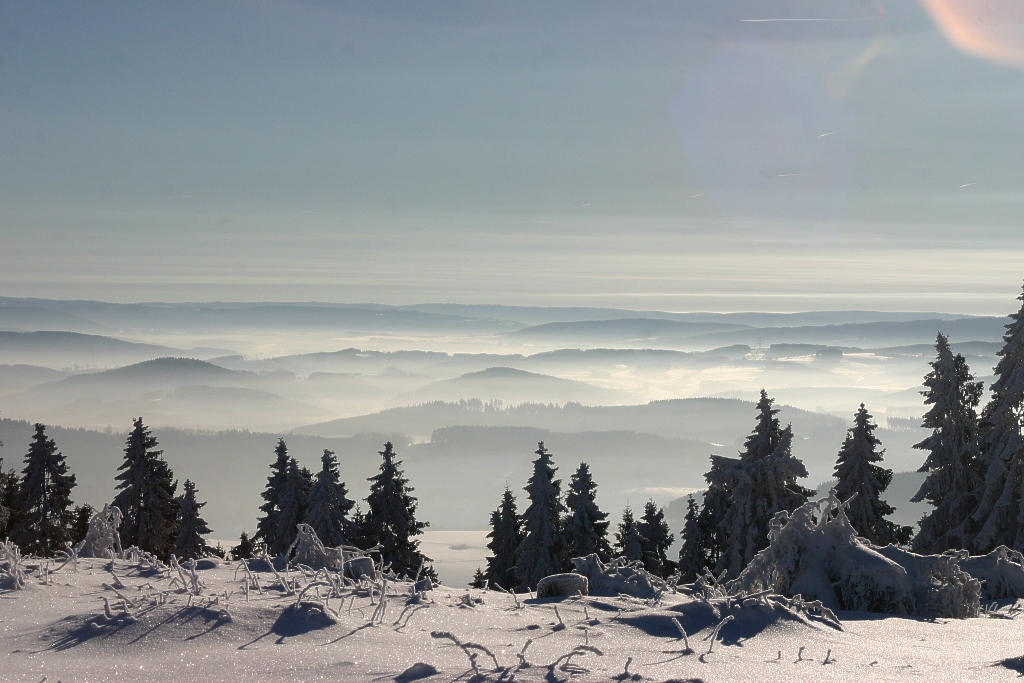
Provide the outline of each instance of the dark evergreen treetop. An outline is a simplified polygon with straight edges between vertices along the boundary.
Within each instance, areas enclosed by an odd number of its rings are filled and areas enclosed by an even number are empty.
[[[517,552],[517,562],[516,577],[521,584],[533,587],[543,577],[562,572],[565,561],[560,530],[560,518],[564,508],[561,502],[560,480],[554,479],[556,469],[552,463],[551,455],[540,441],[533,465],[533,472],[525,489],[531,502],[523,514],[523,529],[526,535]]]
[[[423,575],[436,578],[434,570],[426,564],[431,561],[419,551],[419,542],[412,537],[419,535],[430,524],[416,520],[417,499],[410,494],[413,490],[400,467],[402,463],[396,459],[392,443],[388,441],[380,453],[382,460],[379,473],[369,478],[370,490],[367,500],[368,510],[365,517],[364,534],[368,543],[379,546],[383,565],[390,568],[397,576],[414,576],[423,566]]]
[[[123,519],[119,532],[123,546],[133,545],[164,558],[168,556],[174,537],[174,527],[178,507],[175,495],[177,484],[169,467],[161,457],[162,451],[155,448],[158,444],[140,417],[134,420],[134,426],[126,442],[124,461],[118,469],[120,473],[115,478],[118,482],[114,505],[122,511]]]
[[[893,472],[876,464],[883,460],[884,451],[875,450],[882,444],[874,434],[876,426],[866,408],[862,403],[854,418],[854,426],[850,428],[838,456],[834,472],[838,482],[835,488],[837,497],[843,501],[849,501],[846,513],[851,524],[860,536],[877,545],[908,544],[912,528],[897,525],[885,518],[896,510],[879,497],[887,489],[892,480]]]
[[[978,505],[972,518],[980,527],[974,539],[974,552],[986,553],[999,545],[1006,545],[1016,550],[1024,550],[1024,444],[1021,432],[1021,416],[1024,411],[1024,304],[1019,311],[1011,315],[1004,336],[1004,346],[998,354],[1000,358],[995,369],[996,379],[991,388],[992,397],[983,412],[981,424],[982,442],[981,464],[984,480],[979,488]],[[1024,293],[1017,298],[1024,302]]]
[[[354,505],[354,501],[348,498],[345,484],[340,481],[337,461],[333,451],[324,448],[322,459],[322,468],[317,474],[309,496],[305,523],[311,526],[321,541],[326,545],[332,547],[350,543],[351,522],[348,518],[348,514]]]
[[[180,499],[177,525],[178,529],[174,547],[174,554],[180,559],[193,559],[201,557],[207,552],[208,548],[203,536],[212,533],[206,522],[200,515],[200,511],[207,503],[197,501],[197,489],[193,482],[187,479],[184,485],[184,492]]]
[[[264,502],[259,509],[263,514],[257,522],[257,530],[253,537],[253,541],[262,540],[273,553],[278,546],[276,537],[278,526],[278,516],[280,512],[280,498],[283,492],[288,473],[289,461],[287,446],[283,438],[279,438],[275,450],[276,459],[270,466],[271,474],[268,478],[266,487],[261,494]]]
[[[759,413],[757,425],[745,443],[745,447],[739,458],[712,457],[713,466],[707,477],[711,486],[729,493],[728,502],[718,527],[722,545],[716,572],[728,570],[728,577],[736,577],[758,552],[768,545],[768,529],[771,518],[781,510],[792,511],[804,503],[814,491],[798,485],[797,479],[808,476],[803,463],[792,455],[791,449],[793,436],[791,426],[781,429],[776,415],[779,411],[772,407],[773,401],[763,389],[757,407]]]
[[[675,540],[665,519],[664,510],[656,505],[653,500],[649,500],[645,505],[643,517],[636,523],[637,532],[640,536],[643,549],[643,560],[645,568],[650,573],[664,577],[669,575],[675,568],[675,563],[669,560],[666,552]]]
[[[631,508],[627,505],[623,512],[622,517],[615,534],[616,548],[619,554],[631,562],[643,560],[644,550],[644,544]]]
[[[691,583],[701,576],[709,565],[707,561],[707,539],[699,520],[699,510],[694,495],[689,495],[687,502],[687,510],[684,520],[684,527],[681,533],[682,544],[679,557],[680,582],[685,583]]]
[[[940,553],[950,549],[973,549],[974,525],[971,516],[978,504],[977,496],[982,483],[980,467],[980,437],[977,408],[984,389],[982,383],[975,381],[963,356],[959,354],[953,355],[946,337],[939,332],[935,345],[937,356],[931,363],[932,370],[924,377],[925,404],[930,406],[921,426],[932,430],[931,435],[913,447],[928,452],[920,471],[929,473],[911,502],[926,500],[935,508],[920,521],[920,530],[913,540],[913,551],[926,554]]]
[[[275,555],[281,555],[287,552],[297,535],[297,526],[305,519],[309,492],[312,486],[311,477],[305,468],[300,468],[295,458],[290,458],[284,484],[277,502],[279,507],[276,517],[277,527],[274,533],[274,545],[269,548],[269,552]]]
[[[25,465],[19,491],[19,510],[21,519],[16,534],[19,544],[24,551],[40,556],[48,557],[59,551],[66,550],[72,542],[73,512],[70,494],[76,483],[75,475],[69,474],[65,458],[57,448],[55,442],[46,436],[44,424],[36,423],[34,436],[25,459]]]
[[[487,568],[485,576],[491,583],[509,591],[516,586],[516,553],[524,538],[521,521],[517,511],[516,500],[507,484],[500,505],[491,515],[491,530],[487,535],[488,540],[487,547],[491,553],[487,560]]]
[[[230,552],[233,558],[237,560],[242,559],[248,559],[253,557],[256,550],[255,544],[246,531],[242,531],[240,535],[239,544],[231,548]]]
[[[567,558],[582,557],[591,554],[597,554],[601,560],[607,562],[612,554],[607,538],[609,525],[608,514],[601,511],[596,504],[596,496],[597,486],[593,481],[587,462],[581,462],[577,471],[571,476],[565,502],[568,513],[562,523],[563,540]]]

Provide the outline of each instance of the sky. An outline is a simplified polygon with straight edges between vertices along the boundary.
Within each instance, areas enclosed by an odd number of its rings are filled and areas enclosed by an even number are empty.
[[[407,303],[439,302],[601,306],[686,311],[870,309],[1008,313],[1024,276],[1024,16],[1007,0],[689,0],[685,2],[351,2],[224,0],[220,2],[8,2],[0,5],[0,284],[2,295],[130,301],[260,300]]]

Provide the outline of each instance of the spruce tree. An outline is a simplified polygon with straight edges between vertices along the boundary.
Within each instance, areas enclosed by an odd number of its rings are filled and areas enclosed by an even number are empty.
[[[308,495],[311,486],[305,473],[305,468],[300,468],[295,458],[290,458],[283,487],[277,502],[279,510],[276,516],[277,527],[274,533],[274,545],[268,548],[268,552],[274,555],[281,555],[285,553],[297,536],[297,525],[305,520]]]
[[[89,524],[95,511],[90,504],[83,504],[74,508],[72,516],[73,520],[72,527],[72,544],[76,544],[84,540],[89,528]]]
[[[113,504],[121,510],[123,520],[119,532],[122,543],[126,546],[132,545],[163,558],[167,557],[174,539],[178,506],[175,496],[177,484],[168,465],[161,457],[162,451],[154,449],[158,444],[140,417],[134,420],[134,426],[126,442],[124,461],[118,469],[120,473],[115,478],[118,492]]]
[[[174,554],[180,559],[193,559],[203,556],[208,548],[203,536],[212,532],[207,524],[200,516],[200,511],[207,503],[198,501],[196,496],[197,490],[195,484],[188,479],[184,484],[184,492],[180,499],[177,527],[178,531],[174,546]]]
[[[560,480],[553,479],[557,469],[552,464],[551,455],[540,441],[533,466],[533,473],[525,487],[530,503],[523,515],[523,529],[525,536],[517,551],[516,579],[523,585],[533,588],[542,577],[562,572],[565,562],[560,529],[560,515],[565,510],[561,502]]]
[[[491,553],[487,560],[486,578],[493,584],[509,591],[516,586],[516,553],[524,538],[521,521],[517,511],[515,498],[507,484],[500,505],[491,515],[491,531],[487,535],[488,540],[487,547]]]
[[[249,559],[253,557],[256,550],[256,546],[253,540],[249,536],[247,532],[243,531],[240,535],[239,544],[231,548],[230,552],[233,558],[237,560],[245,559]]]
[[[312,527],[323,544],[330,547],[336,547],[350,542],[352,522],[347,517],[355,502],[348,498],[345,484],[340,481],[337,461],[333,451],[324,448],[322,459],[322,468],[317,474],[309,496],[305,523]]]
[[[276,535],[278,527],[278,516],[280,512],[280,498],[285,487],[290,460],[288,456],[287,446],[283,438],[279,438],[275,451],[275,460],[270,466],[271,474],[268,478],[266,487],[261,494],[264,502],[259,509],[264,515],[258,519],[256,532],[253,536],[253,541],[262,540],[268,549],[273,552],[278,546]]]
[[[730,491],[728,505],[720,524],[720,530],[723,546],[716,571],[728,570],[728,576],[735,578],[757,553],[768,545],[768,527],[773,515],[782,510],[792,511],[804,503],[814,492],[799,485],[796,479],[808,476],[802,462],[791,454],[792,427],[781,428],[776,415],[780,410],[773,408],[773,401],[763,389],[757,407],[759,413],[757,425],[745,443],[745,447],[739,458],[719,458],[719,471],[712,470],[712,485],[718,485]]]
[[[1007,324],[1003,347],[998,353],[1000,359],[995,369],[996,379],[991,388],[992,397],[982,414],[981,426],[982,440],[981,468],[983,472],[983,480],[979,488],[978,505],[971,519],[980,526],[974,540],[974,552],[986,553],[999,545],[1006,545],[1016,550],[1024,550],[1024,497],[1021,490],[1024,485],[1024,443],[1021,432],[1021,416],[1024,411],[1024,304],[1018,312],[1010,316],[1011,322]],[[1018,299],[1024,302],[1024,293]]]
[[[616,549],[619,555],[625,557],[629,562],[643,561],[644,549],[643,539],[641,536],[631,508],[628,504],[623,512],[615,537],[616,543]]]
[[[707,559],[707,542],[701,525],[699,521],[699,510],[694,495],[689,495],[687,502],[687,510],[684,520],[684,527],[681,533],[682,544],[679,557],[680,582],[685,583],[691,583],[704,573],[708,566]]]
[[[72,542],[73,515],[70,494],[76,483],[75,475],[69,474],[65,458],[57,448],[55,442],[46,436],[44,424],[36,423],[34,436],[25,459],[25,465],[19,491],[21,520],[17,530],[18,543],[25,552],[48,558],[58,551],[66,550]]]
[[[485,589],[489,583],[483,570],[479,566],[475,572],[472,580],[469,585],[471,588],[480,589]]]
[[[914,537],[912,547],[915,552],[926,554],[940,553],[950,549],[973,549],[973,539],[971,514],[977,506],[977,496],[982,481],[979,469],[980,443],[977,409],[983,390],[983,383],[975,381],[963,356],[959,354],[953,355],[946,337],[939,332],[936,341],[936,358],[931,364],[932,370],[925,377],[925,404],[932,406],[925,415],[922,426],[932,430],[932,435],[913,447],[928,452],[920,471],[929,473],[912,502],[928,501],[935,509],[921,520],[919,533]]]
[[[563,541],[567,558],[582,557],[596,553],[601,560],[607,562],[611,554],[607,538],[610,523],[607,519],[608,514],[601,511],[595,503],[597,486],[593,481],[587,462],[582,462],[576,472],[571,476],[565,501],[568,512],[563,521],[562,528]]]
[[[391,442],[386,442],[380,454],[382,458],[379,474],[369,478],[370,490],[367,500],[368,509],[365,518],[365,542],[379,546],[383,564],[397,575],[414,576],[423,565],[422,575],[436,579],[436,572],[426,564],[431,561],[419,551],[419,542],[412,537],[419,535],[430,524],[416,520],[417,499],[410,494],[413,490],[400,467],[402,463],[398,461]]]
[[[674,572],[676,564],[667,558],[667,551],[674,541],[674,537],[665,519],[664,510],[658,507],[653,500],[649,500],[645,505],[643,517],[636,523],[637,531],[641,539],[643,550],[643,562],[647,571],[658,576],[665,577]]]
[[[0,540],[5,540],[11,537],[20,520],[19,490],[20,486],[16,470],[14,468],[4,471],[2,458],[0,458]]]
[[[882,461],[884,452],[875,450],[881,443],[874,433],[876,426],[866,408],[862,403],[854,418],[854,426],[850,428],[840,451],[834,471],[838,482],[835,488],[837,497],[843,501],[850,500],[846,513],[851,524],[860,536],[877,545],[908,544],[912,531],[910,527],[898,525],[884,518],[896,510],[879,496],[887,489],[892,480],[893,472],[876,464]]]

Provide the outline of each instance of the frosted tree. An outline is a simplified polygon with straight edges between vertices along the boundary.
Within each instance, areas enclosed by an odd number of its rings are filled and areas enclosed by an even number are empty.
[[[535,453],[538,457],[533,461],[533,473],[525,487],[530,503],[523,515],[523,528],[525,536],[517,551],[516,579],[522,584],[532,587],[543,577],[562,572],[564,565],[564,552],[561,541],[560,518],[564,508],[561,502],[560,480],[553,478],[557,469],[553,465],[550,453],[541,441]]]
[[[885,518],[896,510],[879,496],[887,489],[892,480],[893,472],[877,464],[883,460],[884,451],[876,450],[881,443],[874,433],[877,426],[862,403],[854,418],[854,426],[850,428],[838,455],[834,471],[838,482],[835,488],[838,499],[849,502],[846,514],[851,524],[860,536],[877,545],[887,545],[891,543],[906,545],[913,530],[909,527],[897,525]]]
[[[120,473],[115,478],[118,492],[113,503],[121,512],[123,517],[119,531],[122,544],[134,546],[162,557],[167,556],[174,539],[174,527],[178,507],[175,495],[177,484],[169,467],[161,457],[162,451],[154,449],[158,443],[140,417],[134,420],[134,426],[126,442],[124,461],[118,469]]]
[[[631,562],[643,560],[644,550],[644,543],[632,510],[628,504],[623,512],[615,536],[617,553]]]
[[[925,554],[940,553],[950,549],[973,549],[973,523],[970,516],[977,507],[977,496],[982,479],[979,469],[980,440],[977,407],[984,389],[982,383],[975,381],[963,356],[959,354],[953,355],[946,337],[939,332],[936,341],[936,359],[930,363],[932,369],[924,378],[925,404],[931,406],[924,417],[922,427],[933,430],[931,435],[913,447],[928,452],[920,471],[929,473],[911,502],[926,500],[935,508],[921,520],[919,532],[913,539],[912,547],[915,552]]]
[[[680,581],[684,583],[692,583],[703,574],[708,565],[707,556],[707,541],[702,526],[699,521],[699,509],[694,496],[690,495],[687,500],[687,510],[684,520],[684,527],[681,533],[682,545],[680,551],[678,564],[680,572]]]
[[[200,515],[201,508],[205,506],[206,502],[198,502],[196,495],[197,491],[195,484],[187,479],[184,484],[184,492],[180,499],[177,523],[178,531],[174,546],[174,554],[180,559],[191,559],[203,556],[208,550],[203,536],[212,532]]]
[[[15,469],[11,468],[4,472],[3,459],[0,457],[0,540],[8,539],[12,536],[20,518],[19,491],[20,487],[18,477]]]
[[[759,415],[757,425],[745,443],[745,447],[739,458],[725,458],[713,455],[713,468],[709,475],[711,484],[730,492],[728,503],[720,524],[722,550],[716,571],[728,570],[728,576],[737,577],[740,572],[760,550],[767,546],[769,523],[775,513],[783,510],[790,511],[802,505],[813,492],[799,485],[796,479],[808,476],[802,462],[791,454],[792,427],[781,428],[776,415],[780,410],[773,408],[773,401],[763,389],[757,407]]]
[[[75,475],[69,474],[65,457],[57,448],[55,442],[46,436],[44,424],[36,423],[34,436],[26,456],[19,494],[19,512],[21,519],[16,532],[18,543],[24,552],[46,557],[70,547],[72,540],[73,515],[70,494],[76,483]]]
[[[395,574],[413,576],[423,567],[422,574],[436,579],[436,573],[426,563],[431,561],[419,551],[419,541],[413,537],[420,535],[429,523],[416,520],[417,499],[410,494],[413,490],[400,467],[402,463],[398,461],[391,442],[387,442],[380,453],[382,460],[378,474],[368,479],[370,486],[364,525],[365,543],[379,546],[383,564],[390,567]]]
[[[1021,490],[1024,473],[1024,444],[1021,433],[1021,420],[1024,413],[1024,304],[1021,309],[1011,316],[1004,335],[1004,346],[998,354],[1000,359],[995,368],[996,379],[991,388],[992,398],[983,413],[981,422],[982,444],[981,466],[985,477],[979,491],[978,506],[972,517],[980,526],[974,541],[974,552],[986,553],[998,545],[1006,545],[1016,550],[1024,550],[1024,497]],[[1024,302],[1024,293],[1017,298]]]
[[[642,560],[647,571],[658,576],[667,576],[675,570],[675,563],[668,559],[667,554],[668,549],[675,540],[665,519],[664,510],[658,507],[652,499],[645,504],[644,513],[640,520],[636,523],[637,531],[640,537],[643,550]]]
[[[280,512],[280,498],[285,487],[290,460],[288,454],[287,446],[283,438],[279,438],[275,451],[275,460],[270,466],[271,474],[268,478],[266,487],[261,494],[264,502],[259,508],[263,515],[257,520],[257,529],[252,540],[262,540],[270,550],[280,547],[276,537],[278,526],[278,516]],[[290,545],[286,543],[284,547]]]
[[[488,540],[487,547],[491,553],[487,560],[486,579],[505,589],[511,589],[516,586],[516,553],[524,538],[521,521],[517,511],[516,500],[507,484],[500,505],[491,515],[491,530],[487,535]]]
[[[275,555],[280,555],[286,552],[296,538],[298,525],[305,519],[309,493],[311,488],[311,478],[306,468],[300,468],[295,458],[290,458],[283,487],[277,501],[279,509],[276,518],[277,526],[274,533],[274,544],[268,547],[269,552]]]
[[[587,462],[581,462],[578,469],[570,478],[565,504],[568,512],[562,523],[562,532],[566,558],[584,557],[590,554],[596,554],[604,561],[608,561],[611,551],[607,537],[610,523],[607,519],[608,514],[601,511],[595,502],[597,486],[593,481]]]
[[[309,497],[305,523],[311,526],[325,546],[334,547],[351,542],[350,537],[351,522],[347,517],[355,502],[347,497],[347,487],[340,480],[337,461],[333,451],[324,448],[322,459],[322,468],[316,475]]]

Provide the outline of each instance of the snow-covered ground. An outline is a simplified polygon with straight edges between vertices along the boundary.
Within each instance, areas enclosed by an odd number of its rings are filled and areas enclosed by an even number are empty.
[[[933,620],[840,612],[841,630],[819,620],[754,602],[722,627],[718,640],[707,640],[721,620],[708,603],[678,594],[666,594],[656,605],[627,597],[592,597],[580,599],[524,600],[521,606],[507,593],[439,587],[418,602],[410,601],[409,584],[389,584],[387,605],[380,619],[376,596],[350,588],[328,601],[326,614],[314,607],[317,586],[310,587],[298,609],[271,570],[256,572],[263,594],[252,589],[247,600],[242,577],[231,564],[196,571],[204,586],[199,596],[191,596],[164,571],[145,570],[130,562],[89,559],[50,575],[49,586],[32,571],[24,591],[0,590],[0,680],[7,681],[282,681],[500,680],[539,681],[677,680],[840,681],[883,680],[1013,680],[1024,671],[1024,621],[989,617]],[[674,616],[688,635],[689,651],[672,621]],[[300,591],[310,581],[290,573]],[[475,655],[476,675],[467,653]]]

